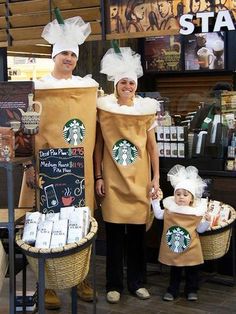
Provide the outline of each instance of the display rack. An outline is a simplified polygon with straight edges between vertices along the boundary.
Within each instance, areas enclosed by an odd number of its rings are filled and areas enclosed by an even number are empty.
[[[18,222],[25,216],[26,211],[28,211],[28,208],[21,209],[17,209],[15,214],[14,189],[14,172],[16,168],[20,166],[24,163],[32,159],[32,157],[18,157],[20,158],[15,158],[7,162],[5,161],[0,161],[0,168],[4,168],[6,172],[7,180],[7,210],[3,211],[3,215],[4,219],[1,219],[0,223],[0,227],[4,227],[8,229],[9,256],[9,313],[12,314],[16,313],[16,280],[15,275],[16,277],[15,256],[15,227]],[[23,284],[23,290],[27,289]]]

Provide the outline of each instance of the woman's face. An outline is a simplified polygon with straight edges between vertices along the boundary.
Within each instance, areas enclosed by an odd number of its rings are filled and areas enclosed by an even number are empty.
[[[131,99],[133,98],[137,89],[137,85],[136,85],[135,81],[127,78],[122,78],[124,79],[119,80],[116,86],[117,93],[118,97],[122,98]]]
[[[114,6],[110,8],[110,14],[111,18],[115,18],[118,14],[118,6]]]
[[[192,194],[188,191],[184,189],[177,189],[174,194],[174,198],[177,205],[188,206],[190,205],[193,199],[193,198]]]
[[[134,9],[134,13],[138,19],[139,18],[141,21],[144,17],[145,11],[145,5],[143,4],[139,5],[137,5]]]

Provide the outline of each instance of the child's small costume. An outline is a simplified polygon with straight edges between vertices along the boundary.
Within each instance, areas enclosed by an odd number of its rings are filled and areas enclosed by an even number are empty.
[[[197,230],[203,216],[205,214],[207,205],[205,199],[200,199],[195,207],[187,206],[179,206],[175,203],[173,195],[164,199],[163,203],[165,210],[161,210],[163,215],[164,225],[159,255],[159,261],[164,264],[172,266],[191,266],[203,263],[203,258],[199,236]],[[158,217],[161,218],[161,212]],[[205,225],[208,229],[208,224]]]
[[[182,268],[185,268],[186,276],[186,282],[185,291],[187,294],[192,293],[196,293],[198,284],[198,275],[197,268],[193,266],[202,264],[204,261],[198,232],[203,232],[207,230],[210,224],[207,221],[201,222],[202,218],[206,212],[207,208],[207,199],[196,198],[196,196],[201,196],[205,185],[204,181],[198,176],[198,170],[194,167],[184,167],[176,164],[169,172],[168,175],[172,185],[176,191],[178,189],[184,189],[190,192],[194,198],[194,202],[192,206],[177,205],[173,196],[168,197],[163,200],[164,210],[161,209],[158,200],[152,201],[153,208],[155,217],[158,219],[164,219],[164,224],[160,248],[159,255],[159,261],[164,264],[171,266],[171,273],[170,284],[168,290],[175,298],[178,295],[179,285],[180,284]]]

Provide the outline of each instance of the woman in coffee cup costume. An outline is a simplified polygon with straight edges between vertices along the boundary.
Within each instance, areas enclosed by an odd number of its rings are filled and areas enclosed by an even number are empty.
[[[146,299],[150,297],[149,292],[144,288],[142,280],[145,268],[145,231],[150,212],[149,203],[149,196],[158,194],[159,186],[159,162],[154,130],[155,122],[155,114],[159,107],[159,103],[154,99],[135,96],[137,85],[137,78],[142,76],[143,72],[140,60],[140,55],[135,53],[128,47],[122,47],[117,54],[113,48],[108,50],[101,62],[101,73],[107,74],[109,80],[114,81],[114,94],[98,98],[98,124],[94,158],[95,166],[95,173],[96,191],[101,200],[103,218],[105,222],[107,251],[106,262],[106,281],[107,301],[111,303],[119,302],[123,287],[123,260],[124,242],[125,236],[127,243],[127,283],[129,292],[141,299]],[[150,162],[153,170],[152,181],[150,175]]]
[[[198,233],[202,233],[208,229],[210,225],[210,217],[206,215],[207,207],[207,199],[201,199],[204,188],[207,184],[199,177],[197,168],[192,166],[186,167],[179,165],[175,165],[167,174],[169,180],[174,189],[174,195],[163,199],[164,211],[160,207],[159,199],[152,200],[154,214],[157,219],[164,219],[164,225],[159,254],[159,261],[164,264],[171,266],[169,287],[163,297],[164,301],[172,301],[178,296],[181,279],[181,274],[184,268],[185,274],[185,292],[186,296],[189,301],[196,301],[198,298],[197,294],[198,286],[198,266],[203,263],[203,256],[199,237]],[[202,219],[204,215],[204,220]]]

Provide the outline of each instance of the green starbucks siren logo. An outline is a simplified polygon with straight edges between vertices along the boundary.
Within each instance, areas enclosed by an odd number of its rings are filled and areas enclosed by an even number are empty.
[[[138,150],[137,149],[132,143],[127,140],[123,139],[121,139],[115,143],[112,149],[112,154],[113,158],[118,164],[126,166],[133,163],[136,159],[138,154]]]
[[[83,142],[85,135],[85,127],[83,123],[78,119],[71,119],[64,125],[63,132],[64,139],[71,145],[73,146],[77,146],[79,144]]]
[[[179,226],[173,226],[167,230],[166,234],[166,238],[167,244],[170,250],[176,253],[180,253],[184,251],[189,247],[191,239],[191,237],[188,231],[185,229]]]

